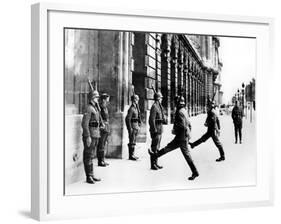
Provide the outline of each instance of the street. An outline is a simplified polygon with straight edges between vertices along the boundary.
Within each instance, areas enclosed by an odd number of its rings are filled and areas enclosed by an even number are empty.
[[[66,195],[77,195],[101,193],[134,192],[159,190],[190,189],[249,186],[256,184],[256,140],[255,117],[253,113],[253,120],[251,124],[249,116],[243,119],[243,128],[242,130],[243,140],[242,144],[234,144],[234,129],[231,117],[230,115],[223,115],[219,116],[221,125],[221,134],[220,139],[224,148],[226,160],[222,162],[214,161],[220,156],[211,138],[194,149],[190,149],[191,155],[196,166],[200,176],[193,181],[189,181],[188,177],[192,174],[179,148],[159,158],[159,164],[163,165],[163,169],[155,171],[150,169],[150,163],[149,156],[147,151],[150,146],[150,138],[147,144],[138,142],[136,150],[136,155],[140,157],[139,161],[134,162],[127,159],[106,159],[111,164],[107,167],[98,167],[96,159],[94,162],[95,165],[94,170],[96,176],[103,180],[92,185],[86,183],[84,178],[79,182],[66,186]],[[195,141],[207,131],[204,125],[206,114],[195,116],[190,118],[192,126],[191,138],[191,142]],[[172,125],[164,126],[164,132],[162,137],[161,148],[173,139],[173,135],[171,133]]]

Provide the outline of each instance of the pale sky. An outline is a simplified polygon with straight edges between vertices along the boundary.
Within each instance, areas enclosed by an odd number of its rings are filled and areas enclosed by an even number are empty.
[[[256,39],[252,38],[223,37],[220,37],[220,42],[219,53],[220,59],[223,64],[221,72],[221,80],[223,95],[223,103],[231,102],[232,97],[237,91],[238,87],[240,90],[242,87],[242,83],[248,84],[252,79],[256,77]]]

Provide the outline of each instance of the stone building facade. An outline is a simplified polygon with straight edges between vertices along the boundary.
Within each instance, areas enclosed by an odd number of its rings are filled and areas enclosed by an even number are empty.
[[[108,144],[107,156],[114,158],[125,158],[127,150],[127,134],[124,120],[129,106],[133,87],[136,94],[140,96],[139,102],[143,124],[140,136],[138,140],[143,142],[147,141],[149,110],[153,102],[153,87],[163,93],[163,107],[168,118],[168,122],[172,124],[175,105],[174,98],[180,94],[185,97],[189,114],[193,116],[206,112],[207,98],[213,99],[215,93],[216,83],[222,64],[219,60],[219,38],[212,36],[131,32],[107,31],[97,30],[65,29],[64,35],[65,39],[65,113],[65,172],[66,184],[74,182],[83,177],[82,154],[83,149],[81,137],[82,133],[81,124],[82,115],[87,104],[87,94],[89,90],[88,80],[95,82],[100,93],[107,92],[110,96],[110,104],[109,109],[110,117],[111,133]]]

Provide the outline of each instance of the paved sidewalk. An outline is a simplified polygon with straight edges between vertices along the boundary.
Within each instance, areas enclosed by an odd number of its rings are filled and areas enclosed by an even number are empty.
[[[226,160],[222,162],[215,162],[215,159],[219,157],[219,153],[211,139],[190,151],[195,164],[200,174],[200,176],[193,181],[188,181],[191,172],[182,155],[180,149],[178,149],[165,155],[159,159],[159,163],[165,167],[156,171],[150,170],[149,156],[147,150],[150,146],[150,138],[147,144],[143,143],[139,143],[136,149],[136,153],[141,159],[135,162],[125,159],[107,159],[111,166],[105,167],[94,167],[95,175],[103,180],[92,185],[86,183],[85,180],[66,186],[66,195],[75,195],[99,193],[128,192],[179,189],[187,189],[217,187],[247,186],[256,184],[256,137],[255,122],[250,123],[249,119],[244,121],[243,134],[243,144],[234,144],[234,129],[231,116],[227,115],[220,116],[221,126],[221,140],[223,144],[226,156]],[[192,137],[191,141],[194,141],[206,132],[204,125],[206,114],[191,117],[192,129]],[[174,137],[171,133],[172,125],[164,126],[165,131],[162,138],[161,147],[163,147]],[[93,162],[97,165],[97,160]]]

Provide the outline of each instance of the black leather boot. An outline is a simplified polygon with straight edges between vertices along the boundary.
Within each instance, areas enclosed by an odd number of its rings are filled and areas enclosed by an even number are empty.
[[[94,184],[95,182],[92,176],[87,176],[86,178],[86,182],[90,184]]]
[[[164,167],[160,165],[158,163],[158,158],[155,159],[155,164],[158,169],[162,169]]]
[[[135,151],[134,147],[129,147],[129,160],[133,160],[134,161],[138,160],[138,156],[137,158],[134,154],[134,149]]]
[[[193,143],[189,142],[190,147],[193,149],[194,147]]]
[[[104,150],[102,157],[103,163],[107,166],[109,166],[109,163],[105,162],[105,156],[106,152]]]
[[[151,171],[152,170],[158,170],[158,168],[156,164],[156,161],[153,155],[150,155]]]
[[[189,177],[188,180],[193,180],[200,175],[198,174],[200,173],[196,172],[192,174],[193,175]]]
[[[98,162],[98,166],[105,167],[107,166],[105,162],[103,160],[99,160]]]
[[[92,179],[97,182],[101,181],[101,179],[96,177],[92,176]]]
[[[225,160],[225,157],[223,156],[219,157],[221,158],[216,159],[216,162],[220,162]]]

